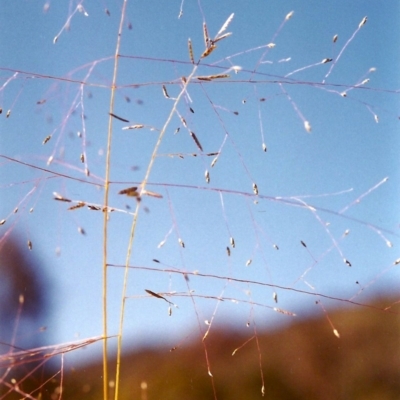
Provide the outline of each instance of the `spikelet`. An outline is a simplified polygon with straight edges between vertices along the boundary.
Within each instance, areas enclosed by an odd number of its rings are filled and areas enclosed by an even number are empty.
[[[210,181],[210,177],[209,172],[207,169],[205,172],[205,179],[208,184]]]
[[[255,195],[258,195],[258,187],[255,182],[254,184],[253,182],[253,191]]]
[[[142,124],[134,124],[136,125],[126,126],[128,127],[123,127],[122,130],[127,130],[140,129],[144,128],[144,125]]]
[[[79,12],[85,14],[83,15],[87,17],[88,15],[89,17],[89,15],[81,4],[78,4],[77,9]]]
[[[156,192],[145,190],[143,190],[142,193],[142,195],[146,195],[152,197],[158,198],[162,198],[164,197],[160,194]]]
[[[217,37],[221,35],[228,27],[234,17],[234,13],[232,13],[225,22],[221,28],[218,32],[216,36]]]
[[[203,22],[203,32],[205,47],[207,48],[209,45],[209,40],[210,42],[207,26],[205,22]]]
[[[139,196],[139,192],[137,191],[138,187],[130,187],[125,189],[124,189],[118,192],[118,194],[124,194],[130,197],[137,197]]]
[[[170,98],[169,94],[168,93],[165,85],[162,85],[163,94],[165,98]]]
[[[346,260],[348,259],[343,259],[344,263],[348,266],[351,267],[352,266],[350,262],[351,261]]]
[[[188,40],[188,44],[189,56],[190,60],[192,63],[193,64],[195,63],[193,53],[192,43],[190,37]]]
[[[204,58],[208,56],[215,50],[217,46],[216,45],[212,45],[206,49],[201,56],[201,58]]]
[[[273,310],[282,314],[290,316],[296,316],[296,314],[289,311],[285,310],[275,307],[274,306]]]
[[[54,198],[54,200],[66,202],[71,202],[71,200],[66,198],[65,198],[56,192],[53,192]]]
[[[223,79],[228,78],[231,76],[228,74],[215,74],[217,75],[201,76],[197,76],[196,78],[200,80],[211,81],[215,79]]]
[[[263,143],[262,146],[263,151],[266,152],[267,152],[267,147],[265,143]]]
[[[89,205],[87,206],[89,210],[97,211],[101,210],[101,208],[97,206],[91,205]]]
[[[278,297],[276,292],[273,292],[273,300],[276,302],[274,303],[278,303]]]
[[[285,18],[286,22],[288,20],[293,16],[294,12],[295,11],[292,11],[288,13]]]
[[[214,44],[220,41],[221,40],[226,39],[224,38],[228,37],[232,35],[232,32],[228,32],[216,38],[211,40],[211,43]]]
[[[48,135],[43,141],[42,143],[43,145],[47,143],[51,138],[51,135]]]
[[[366,24],[367,20],[367,16],[365,16],[361,22],[360,21],[359,28],[360,28],[364,25]]]
[[[69,210],[73,210],[81,208],[85,206],[86,204],[82,201],[78,202],[77,204],[72,206],[67,209]]]
[[[201,151],[203,151],[203,149],[197,137],[194,132],[190,131],[190,134],[193,139],[195,142],[197,146],[200,150]]]
[[[204,76],[197,76],[196,79],[203,81],[210,81],[213,79],[208,78],[210,77]]]
[[[338,338],[340,338],[340,336],[339,332],[335,329],[333,329],[333,331],[334,335]]]
[[[212,75],[208,77],[212,80],[217,79],[223,79],[228,78],[231,76],[228,74],[215,74],[217,75]]]

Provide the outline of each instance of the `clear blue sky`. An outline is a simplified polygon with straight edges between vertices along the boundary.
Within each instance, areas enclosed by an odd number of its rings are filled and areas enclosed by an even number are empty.
[[[110,204],[117,209],[133,212],[136,199],[118,195],[118,191],[142,181],[158,136],[157,129],[123,130],[126,125],[143,124],[161,130],[175,102],[162,96],[163,83],[171,97],[177,97],[182,87],[181,77],[192,73],[187,44],[190,37],[196,62],[204,51],[203,20],[212,39],[232,12],[235,16],[226,31],[233,34],[217,43],[215,51],[200,62],[195,76],[219,75],[234,65],[242,68],[237,74],[230,70],[230,77],[209,82],[193,79],[176,109],[189,125],[187,130],[175,113],[167,129],[150,176],[148,189],[162,194],[164,198],[143,197],[130,265],[140,267],[173,268],[282,286],[365,303],[375,294],[391,292],[399,282],[399,271],[392,267],[399,254],[399,95],[399,6],[398,2],[326,1],[238,1],[234,2],[184,1],[182,17],[178,18],[181,1],[129,1],[122,36],[115,113],[131,122],[114,119],[110,181],[127,183],[111,185]],[[102,334],[102,213],[85,209],[66,211],[71,204],[52,200],[54,191],[69,199],[95,204],[103,203],[103,189],[67,177],[100,184],[104,178],[109,99],[121,1],[81,2],[82,12],[75,12],[78,2],[51,2],[44,13],[45,2],[6,2],[2,5],[0,51],[0,154],[68,176],[61,177],[2,158],[0,166],[0,219],[8,219],[0,234],[15,230],[24,242],[33,241],[32,256],[38,257],[52,282],[53,317],[48,329],[54,344]],[[230,323],[241,328],[253,318],[259,327],[276,327],[292,318],[272,311],[274,306],[303,316],[322,313],[313,295],[237,282],[191,276],[188,285],[181,275],[135,269],[130,272],[125,323],[126,343],[173,343],[198,328],[196,321],[210,320],[215,310],[215,324]],[[132,216],[122,211],[110,214],[109,263],[124,265]],[[109,268],[109,303],[110,333],[117,333],[123,269]],[[169,318],[165,301],[147,296],[145,289],[160,292],[193,290],[195,295],[232,298],[245,302],[218,301],[211,299],[170,297],[177,307]],[[194,131],[204,151],[200,152],[188,131]],[[221,151],[214,168],[210,166],[214,157],[204,154]],[[326,299],[322,303],[327,308],[344,304]],[[365,16],[367,21],[345,47]],[[247,300],[267,306],[251,308]],[[388,176],[389,180],[363,196]],[[259,196],[253,194],[253,182],[258,186]],[[205,181],[205,170],[210,172],[210,184]],[[278,292],[278,304],[273,301],[272,292]],[[61,30],[70,15],[69,29]],[[286,15],[293,10],[293,16],[283,24]],[[304,120],[310,123],[311,133],[305,129]],[[230,235],[235,239],[235,248],[230,247]],[[90,177],[84,176],[85,165],[90,171]],[[179,153],[185,158],[164,156]],[[178,237],[184,241],[185,249],[178,244]],[[168,235],[164,247],[157,245]],[[12,214],[17,205],[22,212]],[[87,164],[80,162],[84,152]]]

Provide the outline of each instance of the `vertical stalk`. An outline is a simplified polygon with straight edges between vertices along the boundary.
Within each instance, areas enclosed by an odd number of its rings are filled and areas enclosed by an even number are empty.
[[[109,115],[106,161],[104,203],[105,210],[104,214],[103,237],[103,396],[104,400],[108,400],[108,357],[107,338],[108,334],[107,327],[107,257],[108,235],[108,211],[109,189],[110,166],[112,134],[113,117]],[[113,113],[115,97],[116,83],[118,67],[118,58],[121,40],[121,37],[126,7],[127,0],[124,0],[121,15],[114,60],[114,67],[111,91],[109,112]]]
[[[115,396],[114,400],[118,400],[119,392],[120,372],[122,348],[122,340],[123,324],[125,309],[125,304],[129,267],[129,260],[130,260],[137,222],[137,220],[141,202],[137,202],[132,224],[131,229],[130,236],[125,265],[123,286],[121,304],[120,323],[117,346],[116,378],[115,381]],[[189,84],[197,69],[197,65],[196,65],[186,80],[181,91],[175,101],[168,117],[162,128],[152,153],[146,173],[141,185],[141,191],[145,190],[157,153],[167,128],[172,118],[176,111],[176,109],[181,98],[186,91]]]

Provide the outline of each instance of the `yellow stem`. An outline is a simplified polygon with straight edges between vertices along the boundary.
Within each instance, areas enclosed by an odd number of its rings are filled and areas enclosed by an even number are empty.
[[[107,153],[106,158],[104,205],[105,209],[104,214],[103,237],[103,396],[104,400],[108,400],[108,358],[107,339],[108,335],[107,326],[107,257],[108,235],[108,210],[109,188],[110,167],[113,117],[110,114],[108,125]],[[118,59],[124,18],[127,0],[124,0],[119,28],[114,61],[114,69],[111,89],[110,106],[109,112],[113,114],[115,95],[116,83],[118,67]]]

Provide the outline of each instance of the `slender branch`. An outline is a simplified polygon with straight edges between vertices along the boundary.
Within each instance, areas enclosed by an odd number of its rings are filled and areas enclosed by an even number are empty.
[[[122,346],[122,336],[124,315],[129,267],[129,262],[131,255],[139,211],[141,202],[137,201],[131,229],[129,242],[126,259],[122,294],[121,303],[120,321],[118,338],[117,351],[116,375],[115,384],[115,400],[118,400],[120,373]],[[141,192],[143,192],[147,183],[159,148],[167,128],[172,118],[176,111],[177,106],[181,98],[186,91],[188,86],[197,69],[197,65],[196,65],[184,84],[183,88],[177,97],[166,121],[160,132],[157,142],[154,147],[146,173],[141,185]]]

